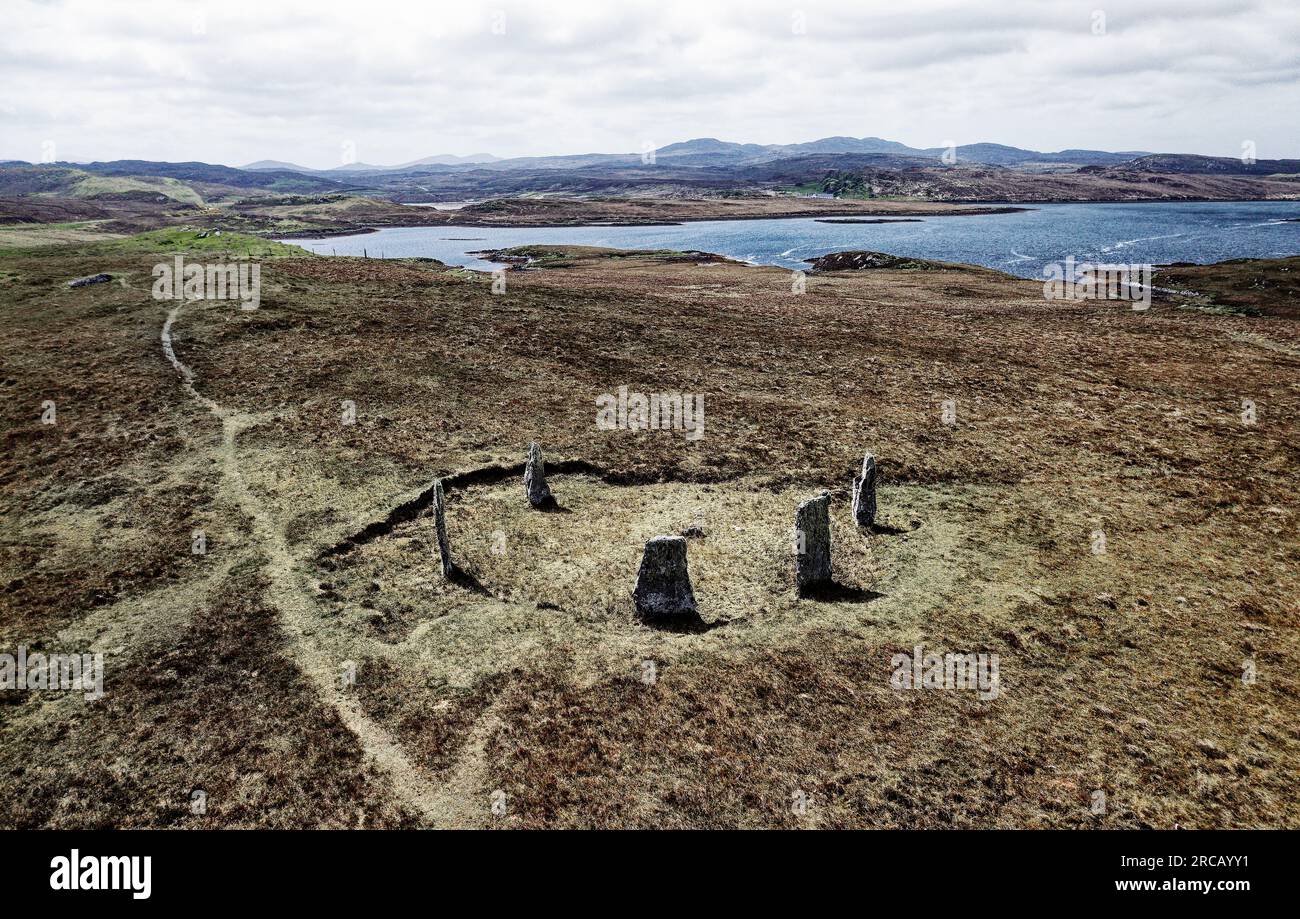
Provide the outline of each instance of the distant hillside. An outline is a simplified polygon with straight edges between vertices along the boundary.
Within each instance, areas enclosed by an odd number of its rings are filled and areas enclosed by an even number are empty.
[[[688,141],[671,144],[655,150],[656,159],[687,159],[699,165],[769,158],[773,155],[768,147],[755,144],[745,144],[721,141],[714,138],[699,138]]]
[[[1142,174],[1226,176],[1300,175],[1300,160],[1262,160],[1248,165],[1229,157],[1079,149],[1043,152],[994,143],[959,144],[954,163],[945,163],[946,147],[917,148],[878,137],[831,136],[803,143],[765,144],[734,142],[706,136],[657,147],[652,158],[637,152],[499,158],[486,152],[464,156],[440,153],[394,166],[354,163],[321,170],[277,160],[258,160],[238,169],[201,163],[161,163],[135,160],[65,165],[104,175],[157,177],[290,194],[370,191],[403,200],[426,200],[449,196],[484,197],[525,192],[671,193],[670,186],[717,188],[745,181],[764,183],[789,178],[794,185],[809,181],[816,169],[839,172],[865,168],[902,169],[944,165],[986,166],[1043,174],[1125,175]]]
[[[922,155],[903,156],[880,153],[838,154],[825,153],[790,157],[746,166],[737,170],[737,174],[747,180],[759,183],[796,186],[832,175],[848,173],[861,174],[868,170],[905,170],[937,167],[935,161]]]
[[[694,168],[745,166],[816,155],[882,155],[923,158],[932,161],[942,158],[947,147],[919,148],[873,136],[864,137],[834,136],[807,142],[788,144],[761,144],[726,141],[710,137],[692,139],[656,148],[653,155],[657,163]],[[425,170],[460,170],[480,167],[500,171],[553,169],[618,168],[642,164],[642,152],[625,152],[501,158],[486,153],[467,156],[436,155],[390,167],[358,163],[317,171],[281,161],[265,160],[247,165],[246,170],[288,170],[316,176],[345,177],[378,173],[398,173]],[[1074,149],[1048,153],[991,143],[977,143],[957,147],[958,162],[1015,167],[1041,165],[1114,165],[1145,155],[1141,152],[1114,152]]]
[[[247,164],[237,168],[249,171],[274,170],[283,170],[299,172],[311,172],[312,170],[292,163],[274,160],[261,160]]]
[[[103,175],[61,164],[39,164],[18,163],[0,165],[0,194],[16,196],[43,195],[102,201],[120,200],[151,201],[170,201],[194,205],[202,204],[202,196],[194,188],[174,178],[160,175]]]
[[[1133,159],[1125,164],[1126,169],[1151,173],[1199,175],[1250,175],[1261,176],[1281,174],[1286,175],[1300,174],[1300,159],[1272,160],[1259,160],[1249,163],[1234,157],[1214,157],[1184,154],[1153,154]]]
[[[809,155],[823,153],[845,153],[913,155],[922,152],[904,144],[875,137],[858,138],[839,136],[834,136],[810,142],[777,146],[775,149],[785,156]]]
[[[1046,153],[992,143],[967,144],[955,147],[956,162],[977,163],[986,165],[1015,166],[1031,163],[1069,163],[1079,165],[1102,165],[1126,162],[1144,154],[1136,152],[1114,153],[1103,151],[1074,149],[1052,153]],[[947,148],[934,147],[916,153],[941,158]]]
[[[462,165],[497,162],[500,158],[488,153],[479,153],[463,156],[444,154],[429,156],[394,166],[383,166],[365,163],[346,164],[326,169],[314,169],[283,161],[273,160],[260,160],[238,168],[251,171],[284,170],[314,175],[326,175],[335,173],[408,170],[414,167],[436,165]]]
[[[316,196],[323,207],[327,198],[357,198],[402,203],[499,199],[526,195],[664,198],[818,195],[847,199],[891,198],[951,202],[997,202],[1289,199],[1300,193],[1300,160],[1263,160],[1249,165],[1232,158],[1073,149],[1047,153],[992,143],[961,145],[952,164],[944,159],[945,148],[919,149],[877,137],[834,136],[800,144],[753,144],[702,137],[657,148],[653,157],[635,153],[496,158],[486,154],[464,157],[442,154],[390,168],[358,163],[327,170],[305,170],[283,161],[261,160],[241,169],[197,162],[171,163],[136,160],[35,166],[25,163],[0,165],[0,195],[16,198],[29,195],[90,199],[116,209],[116,202],[139,201],[154,212],[176,213],[178,207],[236,207],[253,198],[257,207],[275,206],[267,197]],[[371,222],[400,223],[401,216],[385,212],[366,216]]]
[[[403,169],[425,165],[452,165],[497,162],[500,158],[488,153],[478,153],[464,156],[446,154],[430,156],[402,164],[392,168]]]
[[[695,165],[751,164],[781,159],[822,154],[873,154],[940,159],[948,150],[943,147],[921,149],[875,137],[859,138],[836,136],[805,143],[778,145],[738,144],[705,137],[657,149],[657,156],[680,163],[688,159]],[[958,162],[1008,166],[1055,163],[1081,165],[1121,163],[1143,155],[1139,152],[1112,152],[1079,149],[1048,153],[991,143],[978,143],[958,146],[956,152]]]
[[[345,183],[286,170],[266,170],[252,171],[198,162],[174,163],[133,160],[81,164],[77,167],[85,171],[108,176],[157,176],[248,189],[264,189],[283,192],[318,192],[343,190],[351,186]],[[54,164],[67,166],[71,164]]]

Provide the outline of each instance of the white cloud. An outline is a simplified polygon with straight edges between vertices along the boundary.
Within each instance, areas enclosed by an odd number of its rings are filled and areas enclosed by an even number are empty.
[[[498,155],[638,151],[646,139],[664,143],[700,136],[767,143],[807,140],[831,134],[876,135],[916,145],[994,141],[1047,150],[1080,147],[1236,154],[1243,139],[1256,140],[1261,158],[1300,155],[1300,5],[1291,0],[910,1],[758,2],[683,0],[637,4],[605,2],[264,2],[128,2],[8,0],[0,37],[0,157],[36,160],[46,139],[69,159],[139,158],[240,163],[268,157],[324,167],[339,165],[341,144],[351,140],[361,161],[394,164],[434,153],[494,152]],[[1094,9],[1105,11],[1106,34],[1094,35]]]

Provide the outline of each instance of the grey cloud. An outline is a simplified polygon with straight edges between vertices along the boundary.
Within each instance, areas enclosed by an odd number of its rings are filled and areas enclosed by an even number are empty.
[[[340,3],[321,2],[103,3],[71,0],[53,4],[12,3],[0,44],[0,157],[34,158],[47,137],[83,157],[197,159],[237,164],[262,157],[336,166],[340,141],[352,139],[362,160],[389,164],[441,152],[516,155],[636,150],[648,136],[662,143],[704,135],[759,142],[792,142],[832,134],[874,134],[916,144],[988,140],[1046,149],[1081,146],[1212,151],[1235,147],[1228,135],[1252,136],[1276,155],[1300,155],[1300,131],[1294,118],[1300,57],[1300,6],[1288,0],[1001,0],[913,0],[906,5],[851,2],[600,2]],[[1092,12],[1106,9],[1106,35],[1092,34]],[[493,13],[505,10],[505,34],[493,34]],[[803,11],[804,35],[791,28],[795,11]]]

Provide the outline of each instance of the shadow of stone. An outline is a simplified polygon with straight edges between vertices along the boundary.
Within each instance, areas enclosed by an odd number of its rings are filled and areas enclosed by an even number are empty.
[[[551,513],[568,514],[573,512],[571,510],[560,505],[556,500],[553,495],[549,495],[541,504],[533,505],[533,509],[546,513]]]
[[[800,593],[800,598],[821,602],[843,602],[866,603],[885,597],[882,593],[832,581],[831,582],[807,588]]]
[[[643,624],[655,630],[678,634],[703,634],[718,628],[722,628],[729,624],[731,620],[723,619],[707,622],[697,613],[692,615],[687,615],[658,619],[640,619]]]
[[[884,535],[895,536],[904,534],[911,531],[886,524],[876,523],[868,528],[862,528],[874,535]]]
[[[485,597],[490,597],[494,596],[474,575],[453,562],[451,573],[447,579],[458,586]]]

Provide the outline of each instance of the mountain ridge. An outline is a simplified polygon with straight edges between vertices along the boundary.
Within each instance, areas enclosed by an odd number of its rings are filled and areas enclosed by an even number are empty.
[[[948,147],[919,148],[873,136],[857,138],[838,134],[805,142],[782,144],[758,144],[699,137],[654,148],[654,160],[670,160],[679,165],[704,166],[750,165],[812,154],[873,154],[942,159]],[[495,169],[577,168],[638,163],[649,160],[647,153],[596,153],[502,157],[484,152],[465,156],[438,154],[390,166],[361,163],[346,164],[326,169],[315,169],[280,160],[259,160],[237,168],[251,171],[286,170],[310,175],[327,176],[381,172],[390,173],[442,167],[457,169],[480,167]],[[988,142],[956,146],[956,160],[991,165],[1018,165],[1029,163],[1088,165],[1112,165],[1153,154],[1143,151],[1114,152],[1074,148],[1055,152],[1045,152]]]

